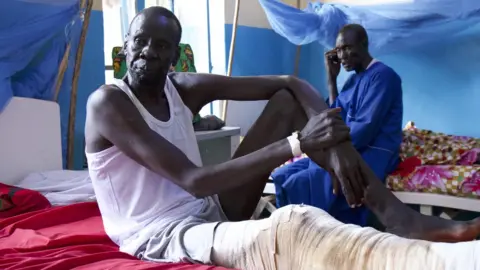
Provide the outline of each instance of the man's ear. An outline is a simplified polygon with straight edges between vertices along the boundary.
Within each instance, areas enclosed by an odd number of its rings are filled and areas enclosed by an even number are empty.
[[[173,59],[172,60],[172,66],[176,66],[177,63],[180,57],[181,52],[181,48],[179,44],[178,46]]]

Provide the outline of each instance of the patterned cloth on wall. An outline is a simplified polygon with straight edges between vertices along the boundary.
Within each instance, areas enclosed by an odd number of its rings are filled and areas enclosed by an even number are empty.
[[[180,44],[180,56],[178,61],[176,65],[171,67],[170,70],[172,72],[196,72],[196,67],[195,69],[193,50],[189,44]],[[118,79],[122,79],[125,75],[127,71],[125,55],[121,54],[122,47],[114,47],[112,51],[114,78]],[[202,119],[198,113],[193,119],[194,124]]]
[[[193,51],[190,45],[186,44],[180,44],[180,57],[176,65],[171,67],[170,71],[175,72],[196,72],[196,68],[195,68]]]
[[[118,79],[122,79],[125,75],[127,71],[125,56],[126,55],[121,54],[120,52],[122,51],[122,47],[114,47],[112,50],[113,68],[114,74],[114,78]]]
[[[401,152],[402,162],[394,173],[387,178],[387,183],[388,187],[395,191],[420,192],[429,193],[444,194],[461,197],[480,198],[480,167],[478,158],[480,153],[480,140],[475,138],[463,136],[453,136],[413,127],[410,127],[404,130],[404,135]]]

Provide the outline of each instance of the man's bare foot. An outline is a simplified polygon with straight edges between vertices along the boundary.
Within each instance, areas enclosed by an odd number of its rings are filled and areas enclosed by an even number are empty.
[[[426,240],[436,242],[447,242],[452,243],[475,240],[480,234],[480,217],[470,221],[454,221],[432,216],[425,216],[415,211],[414,218],[409,218],[408,222],[402,222],[393,226],[387,226],[386,231],[393,234],[403,237],[413,239]]]
[[[437,217],[423,215],[404,204],[381,182],[357,152],[353,151],[352,153],[348,153],[351,158],[357,158],[362,168],[363,176],[369,181],[369,185],[364,191],[364,203],[377,217],[380,222],[386,227],[387,232],[403,237],[413,239],[426,240],[436,242],[447,242],[451,243],[475,240],[480,234],[480,218],[469,221],[458,221],[448,220]],[[321,166],[325,161],[325,153],[314,153],[308,155],[312,160]]]
[[[434,216],[423,215],[404,204],[385,187],[380,181],[376,182],[372,181],[370,186],[365,191],[365,198],[366,206],[376,215],[379,220],[386,228],[387,232],[406,238],[431,241],[436,242],[443,242],[454,243],[475,240],[480,234],[480,218],[469,221],[459,221],[449,220]]]
[[[454,243],[475,240],[480,234],[480,217],[470,221],[459,221],[449,220],[437,217],[423,215],[419,213],[415,213],[415,218],[410,218],[408,222],[402,222],[399,224],[392,226],[387,226],[386,231],[399,236],[407,238],[431,241],[436,242],[441,242]]]

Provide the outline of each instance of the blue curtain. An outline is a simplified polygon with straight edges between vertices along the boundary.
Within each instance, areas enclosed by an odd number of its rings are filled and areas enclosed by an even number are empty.
[[[363,25],[369,34],[370,42],[370,49],[376,53],[388,53],[407,48],[426,44],[441,40],[452,40],[457,37],[475,34],[480,35],[476,28],[480,23],[480,0],[413,0],[409,3],[357,6],[350,6],[310,2],[305,10],[300,10],[287,5],[278,0],[259,0],[274,31],[296,45],[304,45],[314,42],[318,42],[328,49],[334,47],[336,36],[340,28],[349,23],[357,23]]]

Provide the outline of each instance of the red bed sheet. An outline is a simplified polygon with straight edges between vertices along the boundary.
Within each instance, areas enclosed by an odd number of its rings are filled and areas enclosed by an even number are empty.
[[[141,261],[127,254],[119,252],[118,248],[108,237],[104,231],[97,203],[79,203],[67,206],[55,207],[23,214],[12,217],[0,219],[0,270],[52,270],[89,269],[93,270],[112,269],[183,270],[187,269],[204,270],[228,270],[225,268],[201,265],[183,264],[164,264]]]

